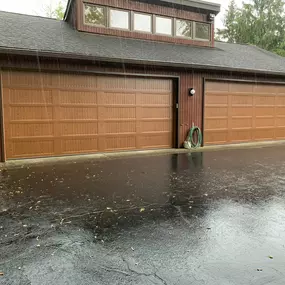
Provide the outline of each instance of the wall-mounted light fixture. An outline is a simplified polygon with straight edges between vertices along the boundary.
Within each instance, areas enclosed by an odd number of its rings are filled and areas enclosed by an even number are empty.
[[[210,13],[208,16],[208,21],[209,21],[213,22],[215,19],[215,14]]]
[[[194,96],[196,92],[194,88],[190,88],[189,91],[189,96]]]

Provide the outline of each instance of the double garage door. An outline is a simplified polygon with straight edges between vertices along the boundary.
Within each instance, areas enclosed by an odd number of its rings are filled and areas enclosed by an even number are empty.
[[[173,95],[172,80],[164,79],[150,79],[129,77],[60,74],[55,73],[17,72],[2,72],[5,141],[5,149],[6,159],[17,158],[53,156],[85,153],[156,148],[173,148]]]
[[[285,85],[278,85],[251,83],[225,82],[210,81],[205,85],[204,128],[204,145],[225,144],[260,141],[279,140],[285,140]]]

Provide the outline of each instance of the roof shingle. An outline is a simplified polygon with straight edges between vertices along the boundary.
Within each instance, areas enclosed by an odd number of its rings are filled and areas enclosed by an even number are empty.
[[[132,39],[103,36],[79,32],[75,30],[66,22],[47,18],[4,12],[0,11],[0,53],[15,53],[28,54],[51,55],[69,58],[83,58],[87,59],[117,62],[151,64],[167,66],[176,66],[188,68],[202,68],[220,70],[234,70],[247,72],[285,75],[285,58],[279,56],[251,45],[245,45],[216,42],[216,48],[199,47]]]

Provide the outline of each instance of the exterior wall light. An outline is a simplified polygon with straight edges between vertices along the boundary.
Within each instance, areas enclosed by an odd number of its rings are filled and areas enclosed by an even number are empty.
[[[215,19],[215,14],[210,13],[208,16],[208,21],[209,21],[213,22]]]
[[[196,92],[197,91],[193,88],[190,88],[189,91],[189,96],[194,96]]]

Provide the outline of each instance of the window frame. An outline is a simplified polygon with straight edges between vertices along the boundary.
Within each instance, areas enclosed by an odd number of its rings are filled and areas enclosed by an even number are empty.
[[[175,18],[174,21],[175,19],[174,23],[175,22],[174,29],[175,33],[174,36],[175,37],[183,39],[194,39],[194,27],[195,23],[194,21],[185,19]],[[184,36],[178,35],[177,34],[177,21],[184,21],[190,23],[191,23],[191,37]]]
[[[132,25],[131,30],[134,32],[148,34],[154,34],[154,16],[153,14],[143,13],[145,12],[132,11],[131,16],[131,21]],[[150,21],[151,19],[150,26],[151,30],[150,32],[148,31],[143,31],[135,30],[135,14],[147,16],[150,16]]]
[[[107,27],[114,30],[128,31],[132,31],[132,23],[131,25],[132,20],[131,18],[132,14],[130,10],[126,10],[118,8],[108,7],[107,6],[108,13],[107,11],[108,17],[108,23]],[[128,15],[128,28],[112,27],[111,24],[111,10],[123,12],[126,12]]]
[[[99,5],[91,3],[83,2],[83,24],[89,26],[105,28],[108,28],[108,7],[101,5]],[[104,20],[105,24],[104,25],[88,23],[85,20],[85,7],[86,5],[91,6],[93,6],[104,9],[103,10],[104,16]]]
[[[211,42],[211,25],[210,23],[202,22],[193,22],[194,24],[194,30],[193,39],[196,40],[200,41]],[[196,37],[196,24],[203,24],[208,26],[209,28],[209,37],[208,39],[204,39],[202,38]]]
[[[174,22],[175,22],[173,17],[164,16],[160,15],[154,15],[153,18],[154,19],[153,22],[153,34],[156,35],[164,36],[169,37],[174,37]],[[171,21],[171,34],[167,34],[161,33],[156,32],[156,20],[157,18],[161,18],[170,19]]]
[[[98,28],[110,29],[114,30],[132,32],[157,36],[162,36],[167,37],[178,38],[188,40],[196,40],[202,42],[212,42],[212,24],[208,22],[202,22],[189,19],[185,19],[168,16],[133,10],[129,10],[121,8],[114,7],[110,7],[103,5],[94,3],[86,2],[86,0],[82,3],[83,7],[83,25]],[[86,22],[86,17],[85,12],[87,6],[92,7],[92,6],[103,10],[104,20],[104,24],[95,24]],[[111,12],[114,11],[125,12],[128,16],[128,28],[112,27],[111,24]],[[135,15],[139,15],[146,16],[150,17],[150,27],[151,31],[143,31],[135,30]],[[171,34],[161,33],[156,31],[157,27],[157,18],[167,19],[171,21]],[[177,35],[177,21],[184,21],[191,24],[191,37],[185,36]],[[209,35],[208,39],[200,38],[196,36],[197,23],[198,24],[206,25],[209,29]]]

